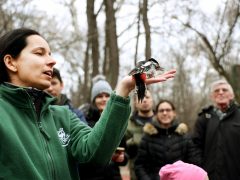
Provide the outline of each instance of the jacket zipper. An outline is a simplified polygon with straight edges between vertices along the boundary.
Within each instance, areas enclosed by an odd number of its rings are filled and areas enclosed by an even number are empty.
[[[171,136],[171,134],[169,134],[169,129],[166,129],[166,134],[169,139]]]
[[[40,132],[45,138],[43,138],[45,148],[47,155],[48,160],[49,158],[50,168],[51,166],[50,172],[52,173],[50,173],[52,177],[52,179],[56,179],[56,173],[54,167],[54,162],[50,152],[49,147],[47,143],[47,140],[51,139],[50,138],[50,137],[47,132],[43,129],[42,124],[42,123],[39,117],[37,117],[37,114],[35,106],[33,102],[32,103],[32,107],[33,105],[35,119],[37,120],[37,126]]]
[[[50,138],[50,137],[47,132],[43,129],[42,124],[42,122],[40,121],[38,121],[38,127],[41,133],[45,138],[43,138],[44,143],[47,155],[48,158],[50,163],[51,168],[50,172],[51,170],[52,179],[56,179],[56,174],[55,174],[56,172],[55,171],[53,158],[52,158],[49,147],[47,143],[47,140],[51,139]]]

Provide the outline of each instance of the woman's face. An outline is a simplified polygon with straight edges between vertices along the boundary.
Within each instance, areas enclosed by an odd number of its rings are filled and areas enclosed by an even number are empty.
[[[29,35],[26,40],[27,42],[27,46],[23,49],[18,57],[12,61],[13,65],[14,65],[14,69],[9,70],[9,67],[8,69],[10,78],[10,82],[18,86],[27,87],[32,87],[37,88],[41,90],[43,90],[49,87],[51,83],[53,68],[53,67],[56,63],[56,62],[51,56],[51,54],[49,46],[47,42],[41,36],[37,35]]]
[[[158,107],[157,116],[157,118],[161,125],[163,125],[164,127],[168,127],[172,124],[171,123],[174,119],[176,115],[175,111],[173,110],[171,105],[169,103],[165,102],[161,103]]]
[[[107,102],[109,99],[110,95],[106,93],[102,93],[98,95],[95,99],[95,104],[98,110],[101,112],[103,111],[105,107]]]

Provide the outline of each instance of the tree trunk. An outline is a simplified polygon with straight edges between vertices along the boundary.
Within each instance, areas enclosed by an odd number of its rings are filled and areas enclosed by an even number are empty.
[[[142,11],[143,17],[143,21],[145,32],[146,47],[145,48],[145,55],[146,59],[152,58],[151,57],[151,34],[149,22],[148,17],[148,0],[143,0],[143,7]]]
[[[139,10],[138,14],[137,27],[137,33],[136,42],[135,51],[134,62],[134,66],[136,66],[138,59],[138,47],[139,43],[140,31],[141,14],[142,11],[141,0],[139,0]]]
[[[92,77],[93,77],[98,74],[99,74],[99,50],[98,33],[97,22],[96,17],[97,17],[94,13],[94,4],[95,0],[88,0],[87,3],[87,12],[88,30],[88,41],[90,46],[89,46],[92,53],[91,52],[92,62]]]
[[[109,62],[107,63],[105,63],[104,71],[107,78],[107,79],[113,88],[116,86],[118,80],[119,70],[119,52],[117,39],[116,24],[114,5],[114,1],[110,0],[104,0],[105,9],[106,13],[106,49],[105,62]]]

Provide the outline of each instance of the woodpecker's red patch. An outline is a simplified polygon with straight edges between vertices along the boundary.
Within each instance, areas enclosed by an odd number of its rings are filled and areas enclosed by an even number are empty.
[[[142,73],[140,76],[140,78],[144,81],[145,81],[147,77],[146,73]]]

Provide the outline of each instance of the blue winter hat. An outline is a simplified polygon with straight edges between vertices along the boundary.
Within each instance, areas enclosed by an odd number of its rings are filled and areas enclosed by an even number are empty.
[[[105,76],[101,75],[96,75],[92,80],[93,84],[91,94],[91,101],[93,102],[96,97],[97,96],[102,93],[106,93],[110,95],[112,91],[112,89],[110,85],[105,79],[106,79]]]

